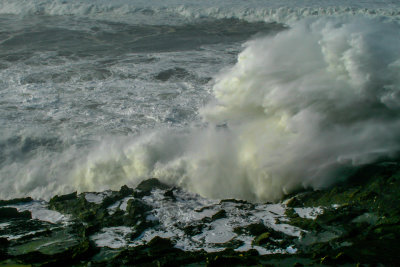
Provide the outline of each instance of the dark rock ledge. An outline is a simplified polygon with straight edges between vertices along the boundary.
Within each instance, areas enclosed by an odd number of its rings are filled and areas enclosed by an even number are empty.
[[[280,204],[284,211],[283,216],[277,216],[274,225],[262,220],[232,226],[234,238],[214,246],[218,248],[213,252],[206,249],[186,250],[181,246],[177,246],[177,239],[155,236],[141,243],[134,243],[143,239],[144,233],[150,229],[160,229],[161,225],[160,218],[154,219],[158,212],[150,200],[161,201],[168,213],[168,207],[178,207],[184,193],[181,189],[167,186],[154,178],[144,181],[134,189],[124,186],[118,191],[108,191],[100,193],[74,193],[54,197],[47,203],[42,204],[52,217],[57,216],[63,219],[49,220],[33,217],[30,211],[20,207],[37,202],[29,198],[0,201],[0,266],[400,266],[400,165],[396,163],[382,163],[361,168],[346,182],[325,190],[301,192],[289,196]],[[206,215],[185,223],[177,222],[172,226],[182,235],[194,242],[205,233],[222,224],[232,224],[231,219],[235,210],[251,216],[261,212],[259,208],[274,204],[259,205],[231,199],[208,205],[198,206],[193,212]],[[104,245],[93,237],[102,233],[107,229],[121,229],[130,229],[124,236],[126,242],[116,247]],[[300,231],[299,236],[291,235],[278,229],[284,225]],[[251,240],[246,251],[239,251],[247,240]],[[264,249],[274,253],[263,255],[258,253]]]

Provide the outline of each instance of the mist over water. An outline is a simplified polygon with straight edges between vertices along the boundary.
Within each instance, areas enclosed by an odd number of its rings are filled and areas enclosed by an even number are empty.
[[[400,146],[400,50],[400,28],[397,22],[361,17],[323,17],[304,19],[287,27],[276,24],[252,24],[236,20],[222,20],[217,28],[212,28],[213,23],[169,27],[149,26],[132,27],[122,24],[86,20],[85,30],[63,30],[72,39],[84,38],[85,45],[59,47],[56,39],[51,50],[37,39],[38,48],[22,56],[17,53],[25,50],[23,29],[16,29],[2,44],[1,56],[6,59],[0,69],[4,81],[0,85],[4,97],[2,123],[7,126],[2,132],[0,160],[1,198],[29,195],[35,198],[48,198],[55,194],[116,189],[125,184],[132,186],[149,177],[156,177],[165,182],[211,198],[236,198],[254,201],[274,201],[297,189],[326,187],[344,179],[358,166],[397,156]],[[201,32],[202,41],[193,37],[193,28]],[[253,36],[242,48],[241,43],[257,32],[263,32]],[[15,48],[14,54],[6,52],[7,45]],[[181,37],[182,44],[176,48],[176,37]],[[161,45],[166,41],[171,41],[169,48]],[[224,28],[224,36],[219,35],[219,28]],[[143,38],[145,32],[152,33]]]

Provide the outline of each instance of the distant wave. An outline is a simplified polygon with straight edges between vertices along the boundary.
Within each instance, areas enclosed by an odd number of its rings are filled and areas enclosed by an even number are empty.
[[[353,15],[361,15],[371,17],[381,17],[398,20],[400,16],[400,7],[389,2],[377,4],[373,0],[369,3],[363,2],[364,6],[359,5],[345,1],[335,1],[334,7],[331,1],[282,1],[254,1],[245,4],[232,1],[228,3],[220,2],[200,1],[128,1],[124,0],[110,1],[95,0],[89,1],[74,0],[70,1],[60,0],[23,0],[19,1],[11,0],[3,0],[0,4],[0,14],[29,15],[62,15],[84,17],[109,21],[146,24],[171,24],[200,19],[217,19],[234,18],[254,22],[259,21],[285,23],[289,24],[307,17]]]

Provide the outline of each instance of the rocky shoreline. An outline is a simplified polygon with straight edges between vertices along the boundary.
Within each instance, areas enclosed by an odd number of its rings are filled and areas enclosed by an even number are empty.
[[[209,200],[175,187],[170,187],[153,178],[142,182],[134,189],[124,186],[118,191],[109,191],[94,193],[75,193],[54,197],[48,202],[25,198],[0,201],[0,266],[14,265],[45,266],[226,266],[399,266],[400,212],[400,164],[396,162],[386,162],[360,168],[348,181],[325,190],[300,192],[287,197],[279,203],[251,203],[240,200]]]

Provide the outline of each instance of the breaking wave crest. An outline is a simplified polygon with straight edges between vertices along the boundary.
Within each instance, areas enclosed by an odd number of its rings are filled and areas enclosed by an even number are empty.
[[[383,1],[367,3],[368,7],[346,1],[336,2],[333,6],[331,1],[293,1],[289,0],[283,1],[254,1],[247,3],[233,1],[218,3],[214,1],[194,1],[190,0],[182,1],[168,1],[168,5],[160,1],[133,1],[121,0],[111,1],[98,0],[86,1],[74,0],[70,1],[58,0],[25,0],[19,1],[5,0],[0,3],[0,14],[27,15],[75,16],[117,22],[147,24],[172,24],[201,19],[239,19],[251,22],[259,21],[285,23],[289,24],[304,18],[321,16],[358,15],[373,17],[384,17],[396,20],[400,17],[400,9],[390,1]]]

